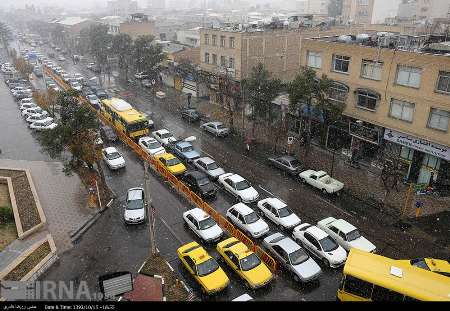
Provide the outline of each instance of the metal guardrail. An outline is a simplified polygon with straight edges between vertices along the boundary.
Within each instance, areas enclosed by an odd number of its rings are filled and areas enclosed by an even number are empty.
[[[105,123],[111,125],[111,127],[115,129],[119,138],[127,145],[142,159],[150,164],[150,167],[164,177],[179,193],[183,195],[192,203],[203,210],[213,218],[217,224],[246,245],[251,250],[257,254],[274,273],[277,269],[277,264],[274,259],[242,232],[231,223],[222,215],[192,191],[176,177],[172,174],[159,162],[148,154],[135,142],[123,133],[116,130],[115,127],[110,120],[105,118],[100,112],[93,108],[87,100],[80,95],[79,100],[88,107]],[[44,72],[51,77],[65,90],[71,89],[60,77],[54,75],[45,65]]]

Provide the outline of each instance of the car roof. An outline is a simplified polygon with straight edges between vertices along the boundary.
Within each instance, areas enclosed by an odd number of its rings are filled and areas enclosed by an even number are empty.
[[[287,206],[287,204],[286,204],[279,199],[277,198],[267,198],[266,201],[272,206],[277,209],[280,209]]]
[[[196,161],[200,161],[206,164],[210,164],[215,162],[214,160],[209,157],[202,157],[200,158]]]
[[[198,221],[205,219],[210,217],[206,212],[199,208],[196,208],[189,210],[187,213],[191,215]]]
[[[314,236],[316,238],[320,240],[328,236],[328,234],[319,228],[313,225],[312,226],[306,229],[305,232],[307,232]]]
[[[166,129],[161,129],[154,132],[157,133],[162,134],[167,133],[171,133]]]
[[[136,200],[143,199],[143,195],[144,191],[143,188],[139,188],[139,187],[137,188],[132,188],[128,190],[128,199],[131,200]]]
[[[335,221],[330,224],[332,225],[338,229],[346,234],[358,228],[356,228],[356,227],[346,221],[342,219],[339,219]]]
[[[244,216],[249,214],[255,211],[243,203],[237,203],[230,208],[232,208],[238,211],[238,212]]]
[[[119,152],[118,151],[115,147],[114,147],[108,147],[104,149],[107,153]]]
[[[294,160],[298,160],[294,157],[292,156],[282,156],[278,157],[278,159],[282,159],[287,161],[290,162]]]
[[[237,174],[233,174],[233,175],[226,177],[230,179],[235,183],[238,182],[245,180],[243,177]]]
[[[275,233],[263,239],[273,245],[277,245],[289,253],[290,253],[301,248],[301,247],[290,238],[280,233]],[[274,238],[279,238],[279,241],[272,243],[270,243],[270,241],[276,239]]]
[[[220,125],[224,123],[217,121],[213,121],[211,122],[207,122],[210,124],[216,125]]]
[[[178,146],[183,148],[184,147],[188,147],[192,146],[192,144],[188,142],[182,141],[178,142],[175,144],[178,145]]]
[[[191,172],[187,172],[186,175],[190,175],[194,177],[197,181],[197,179],[208,177],[205,174],[199,171],[189,171]]]
[[[226,240],[224,240],[228,243],[224,243],[223,247],[231,243],[236,243],[227,249],[231,250],[239,259],[245,257],[246,257],[250,254],[253,253],[244,243],[240,241],[235,238],[230,238]]]
[[[142,137],[138,140],[142,141],[151,142],[156,142],[156,139],[152,137],[144,136],[146,137]]]
[[[176,158],[173,154],[169,153],[166,153],[158,155],[158,158],[163,158],[167,160],[171,159]]]

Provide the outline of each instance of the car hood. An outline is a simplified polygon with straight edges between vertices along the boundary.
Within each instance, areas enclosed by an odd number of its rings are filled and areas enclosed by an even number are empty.
[[[212,227],[205,230],[203,230],[199,231],[199,233],[202,237],[202,238],[207,240],[210,239],[214,239],[222,235],[223,233],[222,229],[217,225],[212,226]]]
[[[220,168],[213,170],[209,170],[208,173],[213,177],[217,177],[225,173],[225,171],[221,168]]]
[[[303,279],[306,280],[314,278],[320,274],[322,270],[321,269],[319,265],[310,257],[304,262],[300,264],[292,266],[298,276]]]
[[[252,232],[257,232],[259,233],[264,231],[268,229],[268,225],[261,219],[260,219],[254,223],[250,224],[247,225]]]
[[[343,249],[340,245],[336,250],[329,252],[323,252],[325,253],[327,258],[330,262],[331,263],[338,263],[342,262],[346,259],[347,255],[347,253],[344,248]]]
[[[250,187],[244,190],[238,191],[236,192],[245,200],[252,200],[257,198],[259,194],[258,193],[253,187]]]
[[[221,289],[225,287],[229,282],[229,280],[227,276],[220,266],[217,270],[210,274],[202,277],[198,277],[203,286],[209,290],[209,291],[213,291]]]
[[[173,166],[168,167],[168,170],[173,174],[180,174],[186,171],[186,167],[181,163],[178,164]]]
[[[141,218],[145,216],[145,210],[143,207],[142,209],[138,209],[134,210],[125,209],[124,215],[125,219],[129,219],[134,218],[132,219]]]
[[[208,184],[201,186],[199,186],[199,188],[203,193],[207,193],[214,190],[215,189],[213,185],[211,184],[213,183],[208,183]]]
[[[124,159],[121,157],[111,160],[108,160],[109,163],[114,166],[119,165],[121,165],[125,163]]]
[[[349,245],[352,247],[365,251],[370,252],[377,248],[375,246],[374,244],[373,244],[365,238],[361,236],[361,237],[353,241],[349,242]]]
[[[192,159],[199,158],[200,156],[200,155],[197,151],[193,150],[194,151],[185,152],[183,153],[184,157],[186,157],[188,159]]]
[[[158,147],[160,148],[152,149],[148,149],[150,153],[150,154],[154,155],[159,154],[165,152],[165,149],[162,147]]]
[[[301,220],[300,219],[297,215],[293,214],[290,215],[286,217],[280,218],[280,222],[286,227],[293,227],[299,224],[300,224]]]
[[[261,263],[261,264],[254,268],[248,271],[242,271],[242,273],[249,282],[254,285],[259,285],[263,284],[267,282],[272,278],[272,274],[269,269],[264,265],[266,264]]]

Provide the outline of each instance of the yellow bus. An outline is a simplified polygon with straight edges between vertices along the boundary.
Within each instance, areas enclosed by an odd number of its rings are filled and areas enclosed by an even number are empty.
[[[127,102],[121,99],[117,98],[111,98],[102,100],[101,112],[104,116],[106,118],[113,123],[117,130],[123,133],[132,139],[136,139],[143,136],[147,136],[149,132],[148,125],[148,121],[144,114],[135,109]]]
[[[352,248],[348,256],[343,272],[343,277],[337,295],[337,299],[341,301],[450,301],[450,282],[449,278],[433,272],[422,269],[418,269],[399,260],[396,260]]]

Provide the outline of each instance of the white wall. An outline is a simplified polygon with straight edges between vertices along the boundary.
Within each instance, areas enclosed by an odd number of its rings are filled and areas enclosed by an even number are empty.
[[[385,19],[385,18],[397,16],[399,4],[401,3],[401,0],[375,0],[374,6],[374,10],[372,19],[372,23],[383,23]]]

